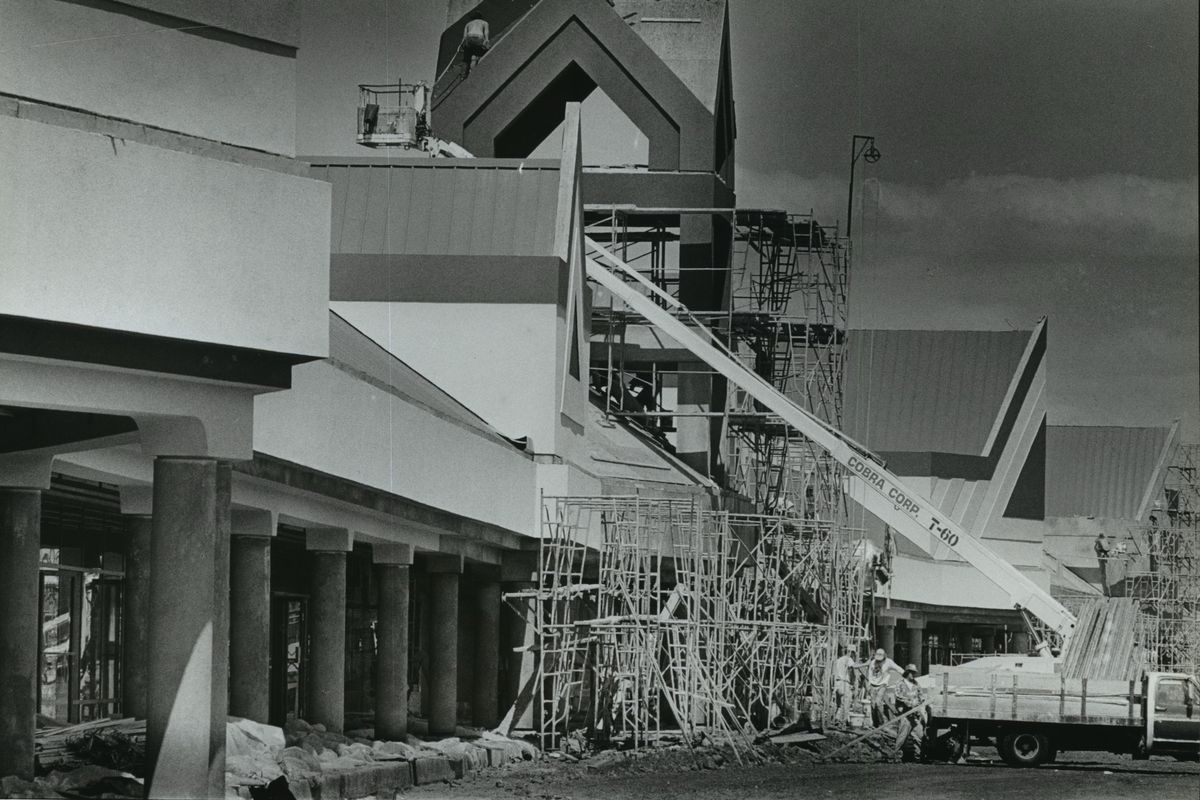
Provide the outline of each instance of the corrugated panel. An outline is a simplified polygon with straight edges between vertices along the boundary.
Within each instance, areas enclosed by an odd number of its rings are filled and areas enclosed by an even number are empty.
[[[332,219],[331,244],[333,253],[460,255],[552,255],[556,219],[558,212],[559,162],[550,160],[499,161],[488,159],[406,159],[387,161],[353,159],[313,165],[309,175],[332,184]]]
[[[845,432],[873,450],[887,452],[940,452],[980,456],[1031,335],[1028,331],[955,331],[853,330],[849,332],[845,371]]]
[[[1065,426],[1049,426],[1047,430],[1046,483],[1046,516],[1051,517],[1085,516],[1125,519],[1135,519],[1141,501],[1154,477],[1154,472],[1171,429],[1163,427]]]

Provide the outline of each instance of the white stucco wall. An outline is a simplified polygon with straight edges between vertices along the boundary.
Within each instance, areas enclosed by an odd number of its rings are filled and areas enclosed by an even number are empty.
[[[518,533],[533,535],[535,528],[532,499],[535,495],[535,462],[507,445],[488,438],[353,377],[325,361],[302,365],[294,369],[292,390],[256,397],[254,440],[255,450],[470,518],[498,525]]]
[[[274,351],[319,356],[328,354],[329,185],[320,181],[6,116],[0,120],[0,313]]]
[[[1012,604],[1007,595],[975,568],[963,562],[937,562],[898,555],[893,559],[893,576],[891,582],[891,596],[893,600],[961,608],[1012,609]],[[1049,577],[1042,568],[1019,567],[1021,572],[1045,590],[1049,592]]]
[[[504,435],[514,438],[531,436],[535,453],[553,453],[558,432],[561,394],[558,380],[559,356],[556,343],[560,332],[554,304],[457,303],[414,303],[334,302],[334,310],[385,348],[475,412]]]
[[[0,0],[0,91],[220,141],[286,155],[295,155],[295,58],[168,29],[122,14],[58,0]]]

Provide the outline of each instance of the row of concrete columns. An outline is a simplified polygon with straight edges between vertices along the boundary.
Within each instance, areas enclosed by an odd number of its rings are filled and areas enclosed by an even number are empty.
[[[152,797],[223,797],[225,722],[228,714],[267,722],[270,692],[271,535],[276,521],[267,512],[252,524],[233,524],[230,509],[230,466],[214,459],[159,457],[154,464],[153,516],[132,516],[128,521],[123,673],[123,713],[147,718],[148,794]],[[41,490],[0,487],[0,729],[0,773],[32,777],[38,681],[38,570],[40,543]],[[354,543],[349,530],[309,530],[310,559],[308,717],[334,731],[343,728],[346,612],[346,558]],[[376,736],[402,740],[408,730],[409,614],[413,553],[407,545],[372,545],[378,588]],[[465,564],[460,556],[434,556],[424,562],[430,583],[430,733],[453,734],[457,722],[459,587]],[[473,612],[476,632],[472,702],[475,724],[492,725],[497,721],[501,584],[485,579],[477,583]]]
[[[927,620],[915,617],[905,618],[908,640],[909,661],[915,664],[921,672],[926,672],[928,665],[924,646],[925,640],[924,635]],[[895,656],[897,617],[879,616],[876,620],[876,636],[877,646],[884,649],[888,654]],[[973,633],[977,628],[954,626],[950,635],[949,646],[962,652],[970,652]],[[1025,630],[1017,630],[1012,633],[1009,649],[1011,653],[1024,654],[1030,651],[1030,636]],[[989,650],[988,642],[996,636],[996,628],[978,629],[985,642],[984,649]]]
[[[925,628],[925,620],[920,618],[911,618],[906,620],[908,635],[908,643],[909,661],[917,667],[919,672],[924,673],[927,667],[924,651],[923,633]],[[879,616],[876,620],[877,646],[885,650],[890,657],[895,657],[895,635],[896,617]]]

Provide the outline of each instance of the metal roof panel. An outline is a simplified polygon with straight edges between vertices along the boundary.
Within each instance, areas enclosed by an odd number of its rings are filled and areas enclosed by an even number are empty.
[[[959,331],[851,330],[848,335],[845,371],[845,432],[877,452],[939,452],[983,456],[989,434],[1031,335],[1029,331]]]
[[[460,255],[553,255],[560,171],[559,162],[544,160],[452,159],[330,159],[327,164],[315,158],[309,175],[332,183],[332,247],[334,253]]]
[[[1046,517],[1076,516],[1127,519],[1136,519],[1141,502],[1156,475],[1156,468],[1171,431],[1165,427],[1047,426]]]

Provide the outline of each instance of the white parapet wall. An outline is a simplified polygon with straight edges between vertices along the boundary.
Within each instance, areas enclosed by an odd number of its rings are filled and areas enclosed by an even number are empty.
[[[52,0],[0,0],[0,89],[6,93],[241,146],[289,156],[295,153],[295,56],[289,48],[252,39],[264,26],[253,24],[254,14],[243,10],[241,20],[227,19],[225,24],[246,30],[247,36],[214,36],[220,32],[206,26],[222,4],[148,3],[149,10],[204,16],[192,25],[185,19],[164,20],[128,6],[123,14],[118,4],[104,5]],[[258,7],[261,14],[279,3],[224,4],[228,6]]]
[[[0,116],[0,186],[4,186],[4,211],[0,216],[0,314],[315,357],[328,353],[330,189],[326,183],[300,176],[9,116]]]

